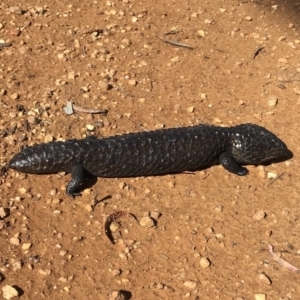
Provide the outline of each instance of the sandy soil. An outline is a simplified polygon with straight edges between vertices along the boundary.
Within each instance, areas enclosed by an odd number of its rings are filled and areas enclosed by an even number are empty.
[[[127,0],[117,1],[57,1],[6,1],[0,4],[0,40],[13,45],[0,49],[0,105],[1,163],[2,167],[23,146],[46,141],[84,137],[92,134],[102,137],[131,132],[205,123],[228,126],[249,122],[264,126],[283,139],[294,154],[294,159],[264,167],[249,166],[249,175],[242,178],[228,173],[219,165],[194,174],[183,174],[158,177],[121,179],[96,179],[86,186],[81,197],[73,200],[66,196],[65,187],[69,179],[69,174],[27,175],[8,170],[1,176],[0,265],[1,278],[0,291],[6,286],[14,286],[22,299],[116,299],[110,295],[114,291],[127,291],[118,299],[300,299],[299,274],[290,272],[274,260],[268,250],[267,242],[273,245],[275,253],[300,268],[299,215],[298,184],[300,175],[298,167],[299,137],[298,128],[300,96],[299,25],[300,3],[296,1],[142,1]],[[130,211],[140,220],[148,211],[154,216],[160,214],[155,227],[147,228],[139,226],[132,218],[120,218],[114,225],[117,243],[112,245],[104,233],[104,222],[107,216],[118,211]],[[66,115],[62,109],[68,99],[80,107],[108,109],[107,116],[82,113]],[[172,32],[164,38],[191,45],[193,50],[165,43],[157,37]]]

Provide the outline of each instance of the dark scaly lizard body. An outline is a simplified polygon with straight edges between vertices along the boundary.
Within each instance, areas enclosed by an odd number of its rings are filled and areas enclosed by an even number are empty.
[[[275,160],[282,160],[292,157],[291,153],[283,142],[272,133],[260,126],[252,124],[243,124],[232,127],[221,127],[206,125],[199,125],[195,126],[127,134],[100,139],[93,137],[80,140],[68,140],[64,142],[52,142],[44,144],[35,145],[24,149],[13,157],[9,163],[9,167],[18,171],[26,173],[54,173],[62,171],[70,172],[72,177],[66,189],[68,195],[73,196],[79,195],[75,191],[82,185],[85,171],[97,177],[127,177],[157,175],[194,171],[216,164],[222,164],[224,168],[230,172],[241,176],[247,174],[248,170],[240,165],[245,164],[251,164],[256,165]]]

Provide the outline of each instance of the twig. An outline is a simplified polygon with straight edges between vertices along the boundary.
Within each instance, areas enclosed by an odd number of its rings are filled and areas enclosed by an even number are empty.
[[[85,113],[98,114],[98,113],[101,114],[105,114],[105,116],[108,112],[108,110],[98,109],[89,109],[80,107],[73,104],[73,109],[76,111]]]
[[[267,183],[267,187],[271,185],[276,181],[282,177],[285,173],[286,172],[283,172],[280,174],[275,178],[268,184]]]
[[[136,122],[132,120],[131,120],[135,125],[139,127],[146,132],[149,132],[149,130],[147,130],[144,126],[143,128],[142,124]]]
[[[300,273],[300,269],[291,264],[285,260],[281,258],[276,254],[273,252],[273,248],[275,248],[270,244],[268,242],[268,248],[271,255],[274,260],[285,268],[289,271],[291,272]]]
[[[191,46],[187,44],[182,43],[174,41],[168,40],[160,36],[156,36],[160,39],[166,43],[176,46],[181,47],[187,48],[191,50],[195,49]]]
[[[97,114],[102,114],[106,115],[108,112],[108,110],[96,109],[89,109],[80,107],[73,104],[72,101],[67,101],[67,103],[65,107],[63,108],[66,114],[73,114],[74,112],[74,111],[86,113]]]
[[[258,54],[266,47],[264,46],[258,46],[260,47],[256,48],[253,54],[253,59],[255,59]]]

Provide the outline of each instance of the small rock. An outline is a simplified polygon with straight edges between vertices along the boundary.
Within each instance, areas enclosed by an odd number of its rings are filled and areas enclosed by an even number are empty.
[[[214,207],[214,210],[219,213],[222,212],[224,207],[222,205],[218,205]]]
[[[49,135],[46,135],[44,139],[44,143],[52,142],[54,140],[53,136]]]
[[[141,218],[140,223],[140,224],[142,227],[149,228],[153,227],[155,225],[154,220],[150,217],[149,213],[147,213]]]
[[[266,300],[266,295],[264,294],[255,294],[254,297],[255,295],[255,300]]]
[[[15,100],[19,98],[19,94],[18,93],[14,93],[11,95],[11,99]]]
[[[38,119],[34,116],[28,116],[28,118],[27,119],[29,124],[36,125],[38,123]]]
[[[109,225],[111,226],[109,227],[111,232],[116,232],[120,227],[118,223],[117,222],[113,222]]]
[[[252,21],[253,20],[251,16],[246,16],[245,19],[247,21]]]
[[[270,107],[274,107],[276,106],[278,102],[278,98],[274,96],[270,97],[269,97],[267,101],[267,102]]]
[[[213,118],[213,123],[222,123],[222,120],[218,118]]]
[[[126,299],[125,295],[123,291],[113,291],[109,297],[109,299],[107,300],[126,300],[127,298]]]
[[[258,279],[265,284],[270,285],[271,285],[272,282],[271,282],[270,278],[263,273],[262,273],[258,275]]]
[[[46,270],[40,269],[38,270],[39,274],[46,276],[47,276],[51,274],[51,270],[49,269],[44,269]]]
[[[157,221],[160,217],[161,215],[161,213],[154,211],[152,212],[150,212],[150,217],[155,220]]]
[[[32,244],[30,243],[23,243],[22,245],[22,249],[25,250],[29,250],[31,248]]]
[[[16,246],[20,245],[20,240],[18,238],[14,237],[12,237],[12,239],[11,237],[9,241],[10,243],[11,244]]]
[[[23,194],[27,193],[27,189],[23,187],[21,188],[19,188],[18,191],[20,194]]]
[[[104,81],[99,81],[98,84],[101,91],[106,91],[110,89],[111,89],[111,85],[108,83]]]
[[[205,93],[200,93],[200,98],[203,100],[207,98],[207,94]]]
[[[208,258],[204,257],[202,257],[199,262],[201,267],[204,269],[209,267],[211,264],[210,260]]]
[[[262,210],[257,212],[253,215],[253,219],[257,221],[260,221],[266,217],[268,215],[263,211]]]
[[[88,212],[92,212],[93,210],[93,209],[92,205],[88,204],[84,206],[86,207],[85,208]]]
[[[197,285],[197,282],[195,281],[185,281],[184,284],[184,286],[190,289],[194,289]]]
[[[198,37],[204,37],[205,35],[205,31],[203,30],[198,30],[197,35],[198,33]]]
[[[128,84],[132,86],[133,86],[137,85],[137,81],[133,79],[129,79],[131,80],[128,80]]]
[[[16,6],[11,6],[13,7],[9,7],[9,12],[13,14],[20,15],[24,14],[23,13],[22,9],[20,7]]]
[[[178,56],[174,56],[176,57],[171,58],[171,62],[175,63],[180,61],[180,57]]]
[[[275,179],[277,176],[277,174],[273,172],[267,172],[267,178],[270,179]]]
[[[12,286],[8,285],[4,285],[6,286],[2,287],[3,298],[6,299],[12,299],[19,296],[19,291],[18,293],[17,289]]]
[[[209,19],[205,19],[204,22],[206,24],[212,24],[213,22],[213,21]]]
[[[194,112],[195,108],[194,106],[191,106],[187,108],[187,112],[190,113]]]
[[[277,41],[279,42],[287,40],[286,39],[286,37],[284,36],[280,36],[282,37],[279,37]]]
[[[121,274],[123,272],[119,269],[114,269],[116,270],[112,270],[111,272],[113,276],[117,276]]]
[[[8,216],[9,211],[7,211],[9,210],[3,207],[0,207],[0,218],[2,219]]]
[[[89,131],[93,131],[94,129],[94,125],[91,124],[87,124],[86,127]]]

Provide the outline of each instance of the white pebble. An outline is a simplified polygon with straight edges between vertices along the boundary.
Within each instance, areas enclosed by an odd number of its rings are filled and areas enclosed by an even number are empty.
[[[278,102],[278,98],[274,96],[270,97],[269,97],[267,101],[267,102],[270,107],[274,107],[276,106]]]
[[[257,212],[253,215],[253,219],[257,221],[260,221],[266,217],[268,215],[263,211],[262,210]]]
[[[24,250],[29,250],[31,248],[32,244],[30,243],[23,243],[22,248]]]
[[[208,258],[204,257],[202,257],[199,262],[201,267],[204,269],[209,267],[211,264],[210,260]]]
[[[155,224],[154,225],[154,221],[149,215],[148,213],[147,215],[143,216],[140,221],[140,224],[142,227],[149,228],[153,227]]]
[[[255,295],[255,300],[266,300],[266,295],[264,294],[255,294],[254,297]]]
[[[12,237],[11,239],[10,237],[10,241],[9,239],[10,244],[17,246],[20,244],[20,240],[18,238],[14,237]]]
[[[273,172],[267,172],[267,178],[270,179],[275,179],[277,176],[277,174]]]
[[[4,207],[0,207],[0,218],[2,218],[2,219],[6,217],[7,215],[7,211]]]
[[[4,285],[6,286],[2,287],[3,298],[6,299],[12,299],[19,296],[19,292],[14,287],[9,285]]]
[[[128,84],[132,86],[133,86],[137,85],[137,81],[133,79],[129,79],[131,80],[128,80]]]
[[[195,281],[185,281],[184,284],[184,286],[190,289],[194,289],[197,285],[197,282]]]

